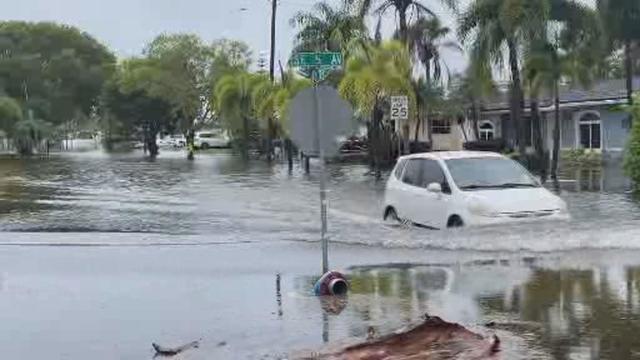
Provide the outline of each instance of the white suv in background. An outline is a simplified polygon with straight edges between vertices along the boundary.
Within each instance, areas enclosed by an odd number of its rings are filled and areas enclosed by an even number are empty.
[[[225,135],[223,131],[201,131],[196,133],[194,139],[194,147],[205,150],[211,148],[224,148],[229,147],[229,138]]]
[[[384,214],[385,220],[400,221],[404,220],[420,225],[436,229],[474,225],[486,225],[498,223],[528,220],[557,219],[569,219],[567,205],[563,200],[546,189],[520,164],[497,153],[459,151],[457,152],[436,152],[410,155],[400,158],[388,180],[386,188]]]

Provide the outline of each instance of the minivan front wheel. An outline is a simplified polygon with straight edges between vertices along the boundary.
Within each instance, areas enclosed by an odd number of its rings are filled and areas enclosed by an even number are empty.
[[[447,227],[450,228],[460,228],[464,226],[464,223],[462,219],[458,215],[454,215],[450,217],[447,223]]]
[[[396,211],[393,207],[389,207],[386,211],[384,217],[384,221],[391,223],[400,223],[402,222],[398,216],[397,212]]]

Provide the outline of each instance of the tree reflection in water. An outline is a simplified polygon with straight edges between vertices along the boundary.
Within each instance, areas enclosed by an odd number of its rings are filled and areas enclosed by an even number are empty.
[[[505,350],[505,358],[532,359],[528,353],[547,354],[538,358],[567,359],[630,359],[640,355],[640,267],[598,267],[590,269],[544,269],[533,264],[524,268],[494,263],[490,265],[442,266],[404,266],[353,268],[348,274],[351,288],[348,305],[343,313],[330,321],[344,322],[349,334],[337,334],[333,336],[347,335],[354,338],[364,338],[370,325],[380,334],[386,334],[408,325],[419,323],[425,313],[439,316],[446,312],[445,320],[460,321],[466,326],[476,326],[494,320],[496,325],[486,331],[497,331],[518,343]],[[478,312],[473,321],[455,319],[455,312]]]
[[[508,304],[503,297],[487,297],[478,299],[487,313],[496,316],[516,317],[524,321],[532,321],[541,324],[538,340],[543,347],[547,349],[554,359],[570,359],[579,356],[594,359],[606,358],[615,359],[629,359],[637,356],[640,349],[640,321],[639,311],[640,268],[626,268],[621,277],[614,269],[566,270],[557,271],[540,269],[535,271],[527,282],[515,290],[516,294]]]

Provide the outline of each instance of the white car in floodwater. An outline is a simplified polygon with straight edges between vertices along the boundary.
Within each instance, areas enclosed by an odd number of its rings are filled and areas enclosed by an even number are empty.
[[[204,131],[196,132],[194,139],[194,143],[195,147],[204,150],[211,148],[225,148],[229,147],[230,142],[229,138],[223,131],[217,130],[213,130],[209,131]]]
[[[570,218],[565,201],[542,186],[537,179],[518,163],[497,153],[483,152],[458,151],[454,152],[437,152],[408,155],[399,159],[386,185],[384,216],[385,220],[396,221],[405,221],[436,229],[466,226],[484,225],[529,220],[556,219],[566,220]]]

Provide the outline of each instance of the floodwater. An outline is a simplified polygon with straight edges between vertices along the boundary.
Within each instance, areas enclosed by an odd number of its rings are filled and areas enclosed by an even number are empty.
[[[317,174],[305,175],[297,165],[291,174],[285,165],[243,161],[225,152],[199,155],[195,162],[187,162],[181,153],[166,152],[153,162],[137,154],[108,155],[101,153],[55,155],[48,159],[0,160],[0,324],[0,346],[7,358],[122,359],[151,358],[150,341],[177,345],[201,338],[202,347],[184,355],[191,359],[228,358],[271,359],[300,356],[364,339],[370,326],[381,335],[418,322],[425,312],[455,321],[486,335],[496,333],[504,340],[504,359],[640,359],[640,212],[618,163],[592,170],[565,170],[556,190],[569,204],[572,220],[565,223],[552,222],[455,231],[437,231],[384,225],[381,220],[384,179],[376,180],[365,166],[349,164],[331,165],[329,187],[331,264],[347,273],[353,286],[346,304],[323,304],[309,294],[319,266]]]

